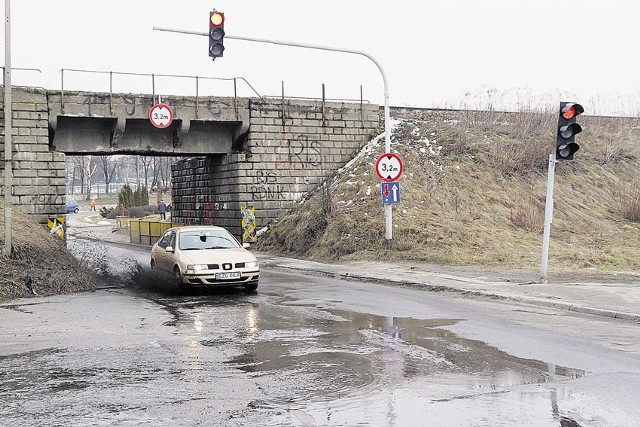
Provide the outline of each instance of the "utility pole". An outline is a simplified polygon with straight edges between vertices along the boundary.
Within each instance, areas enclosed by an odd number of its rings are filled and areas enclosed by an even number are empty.
[[[389,96],[388,83],[386,75],[382,67],[378,61],[370,55],[362,51],[308,44],[295,42],[283,41],[246,37],[225,34],[224,38],[254,42],[297,47],[361,55],[371,60],[376,66],[380,72],[383,80],[384,90],[384,112],[385,134],[385,153],[390,153],[390,119]],[[385,224],[385,236],[388,244],[392,237],[392,206],[387,204],[384,208]],[[153,26],[153,30],[171,32],[209,37],[208,33],[199,32],[158,27]]]
[[[4,90],[4,115],[5,119],[4,138],[4,198],[4,242],[3,255],[9,258],[12,254],[12,177],[12,99],[11,74],[11,37],[10,14],[10,0],[5,0],[5,64],[3,76]]]

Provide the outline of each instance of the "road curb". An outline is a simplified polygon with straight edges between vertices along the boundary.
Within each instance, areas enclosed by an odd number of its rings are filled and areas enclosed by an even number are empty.
[[[450,292],[471,297],[478,297],[493,300],[507,300],[525,304],[563,310],[576,313],[635,322],[640,324],[640,315],[612,310],[602,309],[538,297],[518,296],[488,291],[474,290],[444,285],[433,285],[422,282],[403,280],[396,280],[388,278],[382,279],[361,274],[330,272],[317,268],[282,264],[277,261],[269,260],[263,262],[273,268],[301,271],[331,277],[339,277],[343,279],[367,282],[385,285],[393,285],[433,292]],[[459,281],[473,283],[473,280],[465,279]]]

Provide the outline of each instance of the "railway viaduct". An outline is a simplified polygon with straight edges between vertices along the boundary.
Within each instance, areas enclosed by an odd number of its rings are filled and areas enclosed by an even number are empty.
[[[167,128],[157,128],[149,121],[149,110],[158,101],[152,94],[124,94],[85,92],[67,92],[39,88],[15,87],[12,92],[12,155],[13,185],[12,204],[44,224],[51,215],[64,215],[66,180],[64,155],[159,155],[177,157],[172,169],[173,221],[184,224],[217,224],[230,228],[238,237],[241,233],[242,207],[254,207],[257,226],[261,227],[279,216],[351,159],[362,145],[381,128],[379,106],[363,102],[337,102],[280,98],[188,97],[170,96],[162,98],[162,103],[171,107],[175,119]],[[4,118],[2,114],[1,128],[0,153],[4,153]]]

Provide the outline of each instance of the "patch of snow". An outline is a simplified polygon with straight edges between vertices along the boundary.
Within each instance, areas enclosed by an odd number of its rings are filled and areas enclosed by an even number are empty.
[[[371,139],[368,143],[364,145],[354,158],[349,161],[341,168],[336,172],[339,174],[343,173],[350,169],[356,163],[362,158],[366,157],[370,157],[378,152],[378,148],[385,139],[385,131]],[[404,121],[401,119],[395,119],[391,118],[390,123],[390,130],[391,132]]]

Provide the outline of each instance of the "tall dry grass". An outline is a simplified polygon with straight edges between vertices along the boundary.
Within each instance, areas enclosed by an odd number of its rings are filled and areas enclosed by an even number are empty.
[[[613,197],[615,203],[615,209],[625,220],[636,222],[640,222],[640,180],[636,180],[632,183],[620,183],[614,192]]]
[[[392,133],[392,150],[403,158],[406,170],[401,178],[402,202],[393,208],[393,246],[385,246],[385,227],[378,180],[372,168],[378,153],[363,157],[341,176],[336,176],[327,190],[319,191],[303,205],[295,209],[265,236],[264,248],[285,250],[301,257],[338,260],[367,259],[406,261],[410,260],[450,264],[497,266],[508,268],[539,268],[549,154],[554,151],[558,112],[554,110],[511,113],[492,111],[457,111],[398,109],[391,114],[401,121]],[[551,265],[569,268],[591,268],[640,270],[640,254],[637,244],[640,235],[637,216],[632,215],[640,176],[638,165],[640,130],[638,119],[611,119],[582,116],[577,119],[585,130],[576,138],[581,147],[574,161],[557,163],[552,238]],[[623,182],[629,182],[614,202],[614,191]]]

